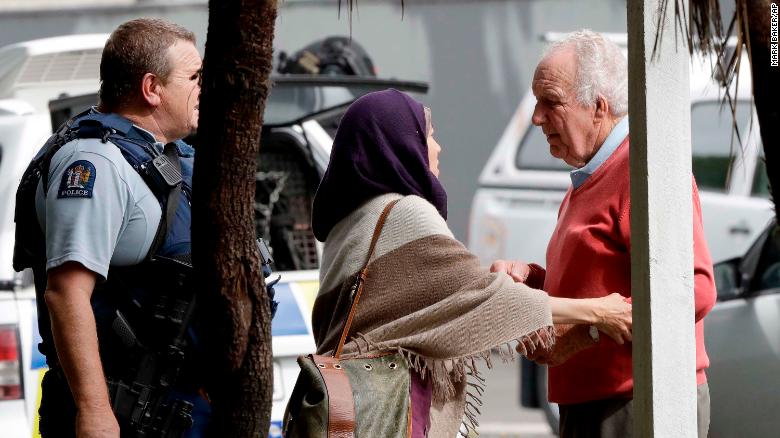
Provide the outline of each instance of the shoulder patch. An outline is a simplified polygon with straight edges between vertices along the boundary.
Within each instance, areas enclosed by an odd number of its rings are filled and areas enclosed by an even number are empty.
[[[95,166],[90,162],[86,160],[78,160],[69,165],[63,174],[59,188],[57,198],[91,198],[93,193],[93,189],[96,176]]]

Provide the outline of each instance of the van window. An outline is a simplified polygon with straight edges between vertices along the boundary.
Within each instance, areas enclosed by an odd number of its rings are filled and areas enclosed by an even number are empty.
[[[769,184],[768,177],[763,149],[760,149],[759,157],[758,157],[751,194],[755,196],[769,199]]]
[[[732,114],[728,106],[721,105],[720,101],[711,101],[693,104],[691,112],[692,160],[693,172],[699,188],[726,192],[728,174],[733,154],[738,152],[739,144],[735,138],[732,148]],[[745,129],[750,113],[751,107],[749,101],[739,101],[736,106],[737,125],[743,138],[746,133]]]
[[[564,161],[554,157],[550,154],[549,145],[541,128],[530,124],[529,127],[521,140],[516,157],[515,162],[516,167],[520,169],[541,170],[572,170],[571,166],[567,165]]]
[[[274,263],[273,269],[279,271],[289,271],[319,268],[319,259],[314,235],[311,226],[311,208],[319,181],[319,177],[314,164],[307,156],[308,149],[294,137],[284,132],[265,131],[262,136],[258,159],[256,164],[255,219],[256,235],[265,239],[272,252]]]

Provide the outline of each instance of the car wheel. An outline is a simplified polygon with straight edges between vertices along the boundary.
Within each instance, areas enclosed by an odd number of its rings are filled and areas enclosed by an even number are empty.
[[[536,375],[537,377],[537,395],[540,408],[544,413],[547,420],[551,428],[557,436],[559,433],[559,421],[560,417],[557,403],[552,403],[548,401],[547,392],[547,366],[538,366]]]

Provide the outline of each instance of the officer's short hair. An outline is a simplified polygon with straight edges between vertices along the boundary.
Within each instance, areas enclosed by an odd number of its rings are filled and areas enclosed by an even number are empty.
[[[194,33],[172,22],[157,18],[140,18],[123,23],[109,36],[103,51],[100,66],[100,87],[99,96],[102,109],[109,111],[116,111],[137,97],[140,92],[141,80],[146,73],[151,73],[159,77],[165,84],[171,71],[171,66],[168,57],[168,50],[178,39],[195,43]]]

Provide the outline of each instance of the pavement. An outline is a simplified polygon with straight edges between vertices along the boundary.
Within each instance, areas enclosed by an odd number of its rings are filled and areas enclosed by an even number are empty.
[[[514,362],[504,363],[495,355],[493,359],[494,369],[484,371],[487,386],[485,394],[482,399],[483,403],[481,410],[479,433],[479,437],[486,438],[556,438],[546,420],[542,411],[538,409],[528,409],[520,406],[520,369],[519,356]]]

